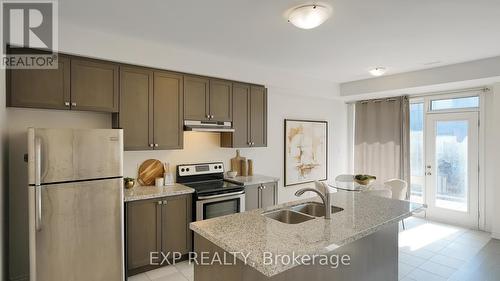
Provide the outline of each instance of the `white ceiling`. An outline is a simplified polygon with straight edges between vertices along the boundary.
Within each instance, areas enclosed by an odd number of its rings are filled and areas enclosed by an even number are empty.
[[[386,66],[389,74],[404,72],[500,55],[500,0],[328,0],[334,10],[332,18],[315,30],[301,30],[286,22],[282,13],[290,7],[308,1],[274,0],[151,0],[147,1],[119,0],[60,0],[59,4],[60,24],[71,23],[85,28],[101,30],[202,51],[296,72],[302,75],[335,82],[343,82],[369,78],[367,70],[376,66]],[[441,63],[428,65],[436,60]]]

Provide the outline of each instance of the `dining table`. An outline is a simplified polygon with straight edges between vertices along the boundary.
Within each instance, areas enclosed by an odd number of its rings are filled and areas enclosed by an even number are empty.
[[[354,181],[335,181],[333,182],[329,182],[327,183],[329,187],[344,191],[361,192],[371,190],[373,190],[390,189],[383,184],[376,182],[367,185],[363,185],[358,183]]]

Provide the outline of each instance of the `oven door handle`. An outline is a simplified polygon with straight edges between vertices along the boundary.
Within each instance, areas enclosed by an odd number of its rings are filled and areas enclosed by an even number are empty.
[[[198,199],[203,200],[217,198],[231,196],[243,194],[246,192],[244,191],[239,191],[241,192],[227,193],[214,195],[208,196],[199,196]]]

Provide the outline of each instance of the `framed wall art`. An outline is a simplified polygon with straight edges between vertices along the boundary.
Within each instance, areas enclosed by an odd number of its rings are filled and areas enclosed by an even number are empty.
[[[318,180],[327,180],[328,152],[328,121],[295,120],[291,119],[285,119],[284,125],[285,135],[284,145],[285,149],[284,154],[284,168],[285,166],[284,185],[286,186],[312,182]]]

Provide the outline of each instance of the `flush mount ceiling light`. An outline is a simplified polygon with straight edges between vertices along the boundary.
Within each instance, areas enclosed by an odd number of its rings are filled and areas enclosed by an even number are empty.
[[[375,68],[370,70],[369,73],[374,76],[380,76],[386,73],[386,68],[382,67],[377,67]]]
[[[328,5],[310,4],[308,5],[304,5],[292,8],[287,12],[287,17],[288,21],[298,28],[305,29],[311,29],[316,27],[320,25],[326,21],[330,17],[332,9]]]

